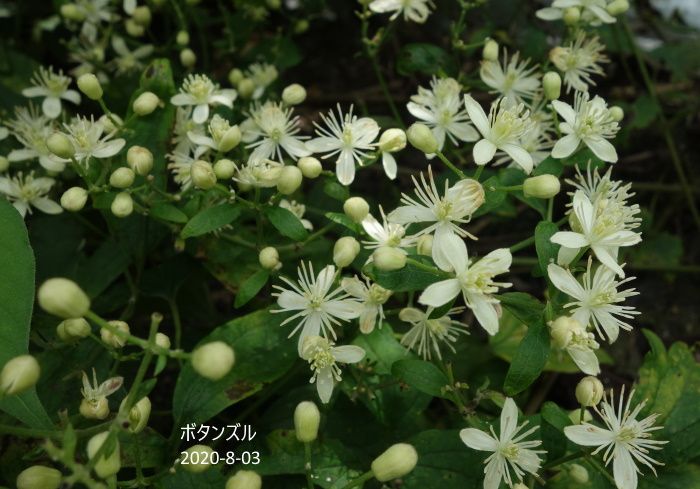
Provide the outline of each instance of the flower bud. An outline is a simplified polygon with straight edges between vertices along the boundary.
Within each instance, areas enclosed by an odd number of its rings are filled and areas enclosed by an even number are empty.
[[[141,176],[145,176],[149,174],[153,167],[153,154],[145,147],[134,145],[128,149],[126,157],[127,163],[132,170]]]
[[[264,269],[271,270],[279,269],[280,265],[279,254],[276,248],[270,246],[262,249],[259,254],[259,263]]]
[[[394,153],[403,149],[406,147],[407,137],[405,132],[401,129],[396,128],[392,128],[383,132],[379,140],[378,149],[382,152]]]
[[[213,341],[205,344],[197,348],[192,354],[191,362],[194,369],[198,374],[213,381],[217,381],[229,373],[234,364],[235,360],[234,350],[228,345],[221,341]]]
[[[47,138],[46,145],[49,151],[56,156],[65,159],[69,159],[73,157],[75,153],[75,149],[68,137],[64,133],[56,132]]]
[[[288,86],[283,90],[282,95],[282,99],[284,103],[290,106],[301,104],[305,100],[307,95],[305,88],[301,85],[296,83]]]
[[[130,18],[124,22],[125,29],[128,34],[133,37],[140,37],[145,34],[145,30],[144,26],[140,25],[134,19]]]
[[[62,477],[62,473],[56,469],[39,465],[34,465],[24,470],[17,476],[16,483],[17,489],[58,489],[60,486]]]
[[[191,171],[191,175],[192,181],[195,187],[206,190],[214,187],[217,182],[217,178],[213,168],[209,162],[202,160],[197,160],[192,164]]]
[[[150,415],[152,406],[149,397],[144,397],[133,405],[128,415],[129,425],[128,430],[132,433],[140,433],[147,425]],[[120,405],[120,412],[123,408],[127,398],[124,398]]]
[[[393,247],[383,246],[376,249],[372,255],[374,263],[377,269],[384,271],[391,271],[398,270],[404,267],[406,263],[406,255],[399,249]]]
[[[60,10],[61,16],[68,20],[71,20],[77,22],[81,22],[85,20],[85,15],[81,9],[79,9],[77,5],[73,3],[68,3],[61,5]]]
[[[588,483],[589,479],[589,475],[587,470],[584,466],[577,464],[571,464],[568,471],[569,475],[575,483],[584,485]]]
[[[231,69],[228,75],[228,79],[231,85],[233,86],[237,86],[244,77],[243,73],[240,69],[236,68],[232,68],[234,69]]]
[[[418,460],[418,455],[415,449],[411,444],[399,443],[391,446],[383,453],[374,460],[371,465],[371,469],[376,479],[381,482],[385,482],[405,476],[413,470]]]
[[[489,61],[497,61],[499,54],[499,46],[497,42],[492,39],[488,39],[484,45],[482,52],[482,59]]]
[[[100,336],[103,342],[115,348],[122,348],[127,342],[125,335],[116,334],[104,327],[100,331]],[[126,322],[118,320],[111,320],[107,322],[119,331],[127,335],[130,334],[130,330],[129,326]]]
[[[89,98],[93,100],[98,100],[102,98],[103,94],[103,90],[100,83],[98,79],[94,74],[90,73],[86,73],[77,78],[77,83],[79,90]]]
[[[556,100],[560,98],[561,92],[561,87],[562,81],[560,76],[557,72],[549,71],[543,77],[542,83],[544,91],[545,97],[549,100]]]
[[[190,40],[190,38],[189,34],[186,30],[182,30],[177,33],[176,38],[176,42],[178,45],[183,47],[189,44]]]
[[[294,414],[294,422],[296,438],[303,443],[308,443],[316,440],[320,423],[320,413],[317,407],[313,402],[307,401],[303,401],[297,405]]]
[[[111,211],[115,217],[122,218],[129,216],[133,211],[133,200],[130,194],[126,192],[119,192],[115,197],[111,205]]]
[[[123,189],[130,187],[133,183],[135,178],[135,172],[130,168],[124,167],[120,167],[115,170],[110,176],[109,181],[110,185],[116,188]]]
[[[352,220],[356,223],[360,223],[369,213],[369,205],[366,200],[361,197],[351,197],[344,202],[343,209],[345,214]]]
[[[608,4],[606,8],[609,14],[613,16],[617,16],[622,14],[628,11],[630,7],[628,0],[615,0]]]
[[[307,31],[309,27],[309,21],[306,19],[301,19],[297,20],[294,26],[294,33],[299,34],[301,34]]]
[[[236,165],[232,160],[223,158],[217,161],[214,165],[213,169],[216,176],[218,180],[228,180],[232,178],[236,170]]]
[[[314,157],[308,156],[300,158],[297,162],[297,167],[301,170],[302,174],[305,178],[314,179],[318,177],[321,173],[323,169],[322,165],[318,159]]]
[[[61,322],[57,327],[57,334],[60,339],[65,342],[70,342],[89,336],[91,329],[89,323],[83,318],[75,318],[71,319],[67,319]]]
[[[550,324],[550,334],[556,348],[563,349],[567,348],[573,336],[574,332],[581,330],[583,326],[576,320],[567,316],[561,316]]]
[[[334,246],[333,253],[333,261],[337,267],[342,268],[349,266],[352,263],[359,253],[361,248],[359,242],[354,237],[346,236],[337,240]]]
[[[569,7],[564,10],[563,17],[564,22],[568,25],[573,25],[579,22],[581,16],[581,12],[579,8],[575,7]]]
[[[78,186],[72,187],[63,193],[60,199],[61,206],[68,211],[75,212],[80,211],[86,204],[88,196],[88,191]]]
[[[436,139],[429,127],[421,123],[414,123],[408,128],[407,135],[408,141],[416,148],[426,154],[435,154],[438,150],[438,144]]]
[[[609,110],[609,114],[613,121],[618,122],[622,121],[624,117],[624,111],[621,107],[617,106],[612,106]]]
[[[157,332],[155,338],[155,344],[160,347],[166,349],[170,349],[171,343],[170,339],[166,334],[159,332]]]
[[[195,473],[201,473],[209,469],[213,463],[213,459],[212,455],[214,451],[211,447],[204,445],[195,445],[188,448],[186,451],[188,455],[185,463],[181,464],[182,469],[188,472]]]
[[[253,80],[249,78],[244,78],[239,81],[237,85],[237,89],[239,94],[243,99],[247,99],[251,97],[256,88],[255,84]]]
[[[559,193],[561,186],[558,178],[549,174],[544,174],[538,176],[526,178],[523,184],[523,192],[526,197],[531,197],[543,199],[548,199],[553,197]]]
[[[40,307],[49,313],[66,319],[77,318],[81,318],[89,311],[90,305],[90,300],[87,296],[77,284],[69,279],[61,278],[51,278],[44,282],[38,290],[37,297]]]
[[[19,394],[34,386],[38,381],[40,374],[40,367],[36,359],[30,355],[26,354],[12,358],[5,364],[0,372],[0,394],[5,395],[14,395]]]
[[[134,11],[132,15],[133,20],[139,25],[143,27],[147,27],[151,23],[152,17],[151,12],[148,6],[143,5],[137,7]]]
[[[296,166],[289,165],[282,168],[277,184],[277,190],[284,195],[289,195],[295,192],[300,186],[303,179],[303,175],[300,169]]]
[[[196,63],[197,57],[193,50],[189,48],[184,48],[180,53],[180,60],[182,65],[187,68],[192,68]]]
[[[229,128],[224,134],[219,141],[219,151],[224,153],[229,151],[236,147],[240,142],[242,138],[242,134],[240,129],[238,125],[234,125]]]
[[[116,440],[113,451],[109,453],[102,452],[102,454],[93,467],[95,472],[100,478],[105,479],[118,473],[121,468],[120,448],[118,440]],[[109,436],[110,432],[108,431],[93,436],[88,442],[87,447],[88,458],[91,459],[96,455]]]
[[[596,406],[602,399],[604,392],[604,388],[600,380],[596,377],[590,376],[585,376],[578,384],[575,391],[576,400],[583,406],[588,407]]]
[[[132,105],[132,108],[135,113],[140,116],[145,116],[150,114],[159,106],[160,100],[157,95],[152,92],[148,91],[140,94],[134,101]]]
[[[7,157],[3,156],[0,156],[0,173],[2,173],[6,171],[9,167],[10,163]]]
[[[417,241],[416,248],[417,253],[421,255],[432,256],[433,236],[430,234],[424,234],[419,237]]]
[[[262,479],[256,472],[247,470],[239,470],[236,474],[228,479],[225,486],[225,489],[262,489]]]
[[[87,419],[93,419],[102,420],[107,418],[110,412],[108,402],[106,397],[100,397],[96,399],[82,399],[79,409],[80,414]]]
[[[102,125],[106,133],[111,133],[117,131],[118,127],[115,122],[120,125],[123,125],[123,121],[121,117],[111,112],[110,116],[103,114],[96,122]]]

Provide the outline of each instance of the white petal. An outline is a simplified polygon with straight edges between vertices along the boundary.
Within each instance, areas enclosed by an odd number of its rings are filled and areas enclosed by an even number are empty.
[[[564,428],[565,434],[569,440],[581,446],[599,446],[609,444],[614,438],[614,434],[610,431],[585,422],[584,424],[578,425],[568,426]]]
[[[558,159],[565,158],[569,156],[575,152],[579,145],[580,139],[577,135],[572,133],[565,136],[557,141],[552,150],[552,157]]]
[[[555,264],[549,264],[547,268],[548,277],[555,287],[575,299],[581,300],[585,297],[586,293],[581,285],[573,276],[570,272]]]
[[[481,105],[468,94],[464,98],[464,100],[466,109],[471,120],[482,135],[482,136],[487,137],[490,132],[490,126],[488,118]]]
[[[501,149],[507,153],[514,161],[516,163],[528,174],[532,171],[533,165],[533,160],[531,155],[526,150],[519,146],[514,144],[501,144]]]
[[[613,471],[615,482],[618,488],[619,489],[636,489],[638,482],[637,470],[636,465],[629,451],[621,445],[616,445],[613,454]]]
[[[497,449],[498,443],[492,436],[480,430],[472,428],[465,428],[460,431],[459,435],[464,444],[473,449],[483,451],[494,451]]]
[[[320,399],[322,403],[326,404],[330,401],[332,394],[334,386],[334,380],[331,368],[326,368],[319,371],[317,375],[316,382],[317,390]]]
[[[391,222],[401,224],[409,224],[419,222],[428,222],[435,221],[436,217],[432,211],[427,207],[411,205],[398,207],[388,215],[388,220]]]
[[[340,155],[336,163],[336,172],[339,182],[344,185],[349,185],[353,182],[355,174],[355,165],[351,150],[343,150]]]
[[[607,267],[621,277],[626,277],[623,269],[612,256],[607,248],[603,247],[596,246],[592,246],[591,250],[592,249],[598,259]]]
[[[424,290],[419,299],[419,303],[434,307],[440,307],[448,302],[458,295],[461,289],[458,279],[448,279],[443,281],[432,284]]]
[[[209,114],[209,106],[206,104],[201,104],[196,106],[192,114],[192,120],[198,124],[202,124],[208,120]]]
[[[552,104],[555,109],[564,120],[568,124],[574,126],[576,119],[576,113],[572,106],[564,102],[557,100],[553,100]]]
[[[42,104],[42,110],[45,115],[50,118],[53,119],[57,118],[61,112],[61,102],[59,98],[51,96],[45,98]]]
[[[615,148],[607,139],[602,138],[598,139],[587,138],[583,141],[592,151],[597,157],[606,162],[615,163],[619,159]]]
[[[473,148],[473,157],[476,164],[481,166],[486,164],[492,160],[497,149],[497,147],[490,141],[486,139],[481,139],[483,140],[478,141]]]
[[[29,98],[38,97],[45,97],[50,95],[47,89],[43,87],[30,87],[22,90],[22,95]]]
[[[195,102],[193,97],[191,95],[184,93],[179,93],[171,97],[170,101],[173,105],[180,106],[194,105]]]
[[[432,257],[438,267],[445,271],[453,271],[457,274],[461,274],[467,269],[468,263],[468,257],[466,245],[463,240],[454,233],[449,226],[438,226],[435,233],[432,250]]]
[[[92,152],[92,156],[99,158],[107,158],[115,155],[125,146],[126,141],[120,138],[109,141],[105,143],[99,148]]]
[[[345,299],[343,300],[332,300],[328,301],[323,304],[323,310],[329,314],[340,319],[349,320],[359,317],[362,311],[362,304],[352,300]]]
[[[499,322],[497,308],[484,295],[475,293],[467,293],[466,300],[467,304],[472,310],[476,318],[479,323],[489,335],[495,335],[499,329]]]
[[[365,355],[365,351],[360,347],[353,345],[345,345],[332,348],[332,353],[336,361],[343,363],[358,363],[363,359]]]
[[[41,198],[36,198],[31,201],[31,205],[32,205],[43,212],[49,214],[58,214],[63,211],[62,207],[57,203],[49,199],[44,197],[39,197]]]
[[[385,152],[382,155],[382,163],[386,176],[392,180],[396,179],[397,173],[397,166],[396,161],[393,155],[389,153]]]
[[[306,147],[311,151],[315,153],[320,153],[337,150],[341,147],[341,143],[338,139],[324,136],[316,138],[310,140],[305,143]]]
[[[590,244],[589,240],[582,234],[570,231],[560,231],[551,236],[550,241],[553,243],[559,244],[568,248],[581,248],[589,246]]]
[[[565,246],[561,246],[558,253],[557,260],[557,264],[563,266],[568,266],[578,254],[580,252],[580,248],[570,248]]]
[[[567,351],[576,365],[577,365],[582,372],[588,375],[597,376],[600,372],[599,362],[595,352],[589,349],[577,348],[568,348]]]
[[[283,290],[277,298],[277,302],[279,306],[283,309],[288,310],[301,310],[305,309],[308,305],[308,300],[299,294],[288,290]]]
[[[73,90],[66,90],[61,96],[61,98],[69,101],[76,105],[80,104],[81,100],[81,96],[80,95],[77,91]]]
[[[517,428],[518,414],[517,406],[512,398],[506,398],[500,417],[500,439],[502,442],[511,440]]]

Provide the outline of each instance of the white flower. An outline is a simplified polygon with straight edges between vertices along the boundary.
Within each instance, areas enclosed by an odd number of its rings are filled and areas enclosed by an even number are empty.
[[[374,329],[377,323],[377,318],[379,318],[379,328],[384,320],[383,304],[390,298],[392,292],[376,284],[371,284],[366,278],[364,283],[356,276],[349,278],[343,278],[341,282],[341,286],[349,295],[358,299],[362,305],[362,311],[359,317],[360,332],[367,334],[371,333]]]
[[[200,136],[205,136],[205,130],[204,125],[195,123],[191,118],[193,107],[177,107],[175,119],[175,124],[173,130],[173,135],[171,142],[174,146],[173,152],[186,153],[194,152],[196,148],[195,145],[189,137],[189,133]]]
[[[62,212],[61,206],[57,203],[51,200],[46,196],[55,182],[54,179],[46,177],[34,178],[34,173],[32,172],[25,176],[20,172],[14,178],[6,177],[0,177],[0,193],[4,195],[24,218],[27,212],[31,213],[32,206],[48,214],[57,214]]]
[[[15,109],[15,118],[7,123],[13,135],[25,148],[10,151],[7,157],[10,162],[24,161],[33,159],[37,159],[42,167],[51,172],[61,172],[65,167],[66,161],[52,154],[46,146],[46,139],[53,133],[54,129],[50,119],[43,115],[39,114],[34,106],[30,105],[28,109],[23,107]]]
[[[588,375],[597,376],[600,372],[600,368],[598,359],[595,352],[600,346],[592,333],[588,331],[585,325],[575,320],[564,322],[565,331],[558,330],[558,338],[553,342],[558,346],[566,351],[577,366],[582,372]],[[548,324],[553,328],[557,328],[557,322]]]
[[[97,39],[98,30],[102,22],[111,22],[113,18],[111,0],[76,0],[74,3],[78,9],[80,16],[84,18],[83,24],[81,30],[81,36],[85,37],[90,42],[94,43]]]
[[[326,153],[323,159],[338,155],[336,162],[336,171],[339,182],[345,185],[351,184],[355,175],[355,162],[362,165],[362,158],[368,156],[368,152],[374,148],[374,142],[380,130],[379,126],[372,118],[366,117],[359,118],[353,114],[353,107],[344,115],[338,103],[338,116],[332,110],[326,115],[320,115],[326,127],[323,127],[315,122],[317,137],[306,142],[306,147],[314,153]]]
[[[414,245],[416,240],[415,236],[405,236],[406,232],[405,227],[396,223],[389,222],[380,205],[380,212],[382,219],[381,223],[373,216],[369,214],[363,219],[362,224],[364,230],[373,241],[363,241],[362,244],[369,249],[374,249],[382,247],[395,247],[406,253],[405,249]]]
[[[118,390],[123,385],[123,377],[113,377],[108,379],[101,383],[98,382],[94,367],[92,371],[93,377],[92,385],[87,375],[83,370],[82,375],[82,384],[81,393],[85,402],[86,402],[93,406],[97,406],[101,403],[106,402],[106,398]]]
[[[474,428],[466,428],[460,431],[460,438],[470,448],[481,451],[494,452],[485,461],[486,465],[485,470],[484,489],[498,489],[502,479],[512,488],[514,478],[512,472],[517,480],[522,481],[524,473],[536,474],[540,467],[541,461],[538,455],[547,451],[532,449],[541,445],[541,440],[523,440],[539,428],[534,426],[523,433],[520,432],[528,425],[527,420],[518,426],[518,410],[514,401],[510,398],[506,398],[500,417],[500,432],[497,437],[492,425],[490,429],[490,434]]]
[[[369,5],[370,10],[377,13],[381,13],[394,12],[389,20],[395,20],[399,15],[403,14],[404,20],[409,20],[418,23],[424,23],[427,19],[431,12],[431,8],[435,7],[432,0],[373,0]]]
[[[533,99],[540,87],[539,75],[536,71],[537,65],[529,66],[530,60],[519,60],[519,53],[516,52],[509,61],[506,53],[503,58],[503,62],[486,60],[481,60],[480,76],[483,82],[492,89],[491,93],[497,93],[514,103],[519,103],[523,102],[523,98]]]
[[[471,142],[478,140],[479,135],[469,122],[469,118],[462,104],[460,84],[453,78],[434,78],[430,84],[430,89],[418,86],[418,94],[412,96],[410,101],[407,105],[407,109],[413,116],[422,121],[430,128],[438,143],[438,149],[442,150],[447,136],[453,145],[458,145],[458,141]]]
[[[174,173],[174,181],[180,185],[183,191],[188,189],[192,186],[191,169],[195,159],[187,152],[180,151],[176,149],[171,153],[167,155],[170,162],[167,167],[170,170]]]
[[[635,245],[641,241],[641,235],[629,229],[629,223],[618,218],[615,214],[607,215],[606,208],[607,201],[599,198],[594,205],[582,190],[577,190],[573,197],[573,208],[572,231],[560,231],[554,234],[550,239],[553,243],[559,244],[569,249],[578,250],[589,246],[597,258],[607,267],[624,278],[624,271],[617,261],[618,248]]]
[[[101,66],[103,66],[105,55],[105,51],[101,46],[97,46],[84,39],[76,39],[70,42],[68,46],[69,50],[68,54],[69,62],[79,64],[68,72],[74,77],[77,78],[84,74],[90,73],[95,74],[101,83],[108,83],[108,76],[102,71]]]
[[[104,126],[100,123],[85,117],[77,117],[69,124],[63,124],[69,138],[75,149],[75,159],[79,162],[86,166],[90,157],[101,159],[111,157],[119,153],[126,143],[125,139],[120,138],[112,139],[113,134],[104,134]]]
[[[615,23],[615,18],[608,13],[606,9],[607,5],[607,0],[554,0],[550,7],[541,9],[536,12],[536,16],[541,19],[549,21],[562,19],[564,11],[568,8],[573,7],[578,7],[581,11],[581,22],[596,26],[605,23]]]
[[[304,204],[299,203],[294,200],[290,201],[286,199],[281,199],[279,203],[279,207],[286,209],[293,213],[300,221],[303,227],[309,231],[313,230],[313,224],[308,220],[303,218],[306,208]]]
[[[652,432],[663,428],[654,424],[659,415],[653,414],[641,420],[636,420],[647,401],[643,401],[630,411],[630,406],[634,391],[632,391],[626,401],[623,387],[616,410],[614,395],[610,390],[610,399],[606,397],[601,404],[601,409],[593,407],[605,424],[605,429],[586,422],[582,424],[564,427],[564,432],[568,439],[579,445],[587,447],[598,447],[592,454],[594,455],[604,450],[603,456],[606,466],[613,460],[613,471],[615,483],[618,489],[636,489],[640,470],[636,464],[640,463],[648,467],[656,474],[654,465],[664,465],[650,457],[650,450],[660,450],[667,441],[651,440]]]
[[[455,236],[476,238],[459,226],[470,221],[472,214],[484,203],[484,189],[475,179],[462,179],[450,188],[448,180],[445,181],[444,195],[440,195],[429,166],[427,181],[424,174],[420,173],[420,182],[413,176],[416,198],[403,193],[400,201],[405,204],[391,212],[388,217],[389,221],[404,225],[415,223],[430,223],[415,236],[434,233],[434,240],[432,248],[432,257],[436,264],[444,269],[449,269],[449,263],[445,255],[446,251],[446,240],[450,237]]]
[[[428,306],[439,307],[454,299],[461,291],[466,304],[473,312],[478,322],[490,335],[494,335],[498,332],[500,303],[493,295],[501,288],[510,286],[513,284],[494,282],[494,277],[508,271],[512,261],[512,255],[507,248],[494,250],[479,260],[473,263],[469,261],[466,245],[461,239],[454,235],[446,238],[445,255],[450,267],[441,267],[445,271],[454,272],[455,277],[432,284],[425,289],[419,298],[420,303]]]
[[[571,272],[555,264],[548,265],[547,271],[549,278],[555,287],[575,300],[565,305],[573,318],[585,326],[592,324],[601,339],[607,337],[610,344],[618,338],[620,328],[629,332],[633,327],[624,319],[630,319],[639,314],[633,306],[620,305],[628,298],[639,294],[635,289],[618,290],[620,286],[634,279],[630,277],[617,282],[615,274],[609,268],[602,266],[598,267],[593,276],[591,276],[591,260],[589,260],[587,270],[583,275],[581,284],[576,280]]]
[[[401,343],[409,349],[414,350],[425,360],[431,360],[433,354],[442,359],[440,347],[442,343],[455,353],[455,349],[452,343],[456,342],[460,334],[468,334],[466,324],[451,318],[450,316],[464,311],[463,307],[452,308],[445,315],[435,318],[430,318],[435,308],[429,307],[424,311],[412,307],[408,307],[401,310],[399,314],[399,319],[412,325],[411,329],[402,336]]]
[[[299,354],[302,355],[302,348],[305,338],[319,335],[336,338],[333,326],[358,317],[362,311],[362,305],[357,301],[349,296],[341,287],[331,290],[335,277],[335,266],[329,265],[321,270],[318,276],[314,276],[313,265],[302,263],[298,270],[298,283],[284,277],[280,277],[292,290],[288,290],[279,286],[273,286],[280,291],[273,293],[280,308],[272,312],[296,312],[291,316],[283,321],[282,325],[299,319],[298,323],[289,335],[291,337],[301,329],[298,345]]]
[[[501,150],[510,156],[528,175],[533,167],[533,160],[529,153],[522,147],[520,140],[527,131],[531,130],[534,123],[530,118],[529,112],[523,104],[509,106],[508,102],[503,97],[492,104],[488,118],[478,102],[469,95],[465,95],[465,104],[469,116],[483,138],[476,143],[473,149],[473,157],[477,165],[484,165],[492,160],[497,150]]]
[[[44,114],[51,119],[55,119],[60,115],[62,108],[61,99],[69,101],[77,105],[81,100],[80,94],[76,91],[68,88],[71,82],[71,78],[63,75],[62,71],[55,73],[51,67],[47,69],[41,65],[31,78],[32,86],[21,91],[23,96],[30,98],[39,97],[43,97],[42,108]]]
[[[196,125],[192,131],[187,131],[187,136],[191,142],[199,146],[194,151],[194,158],[198,159],[205,153],[210,150],[224,153],[228,151],[227,147],[230,143],[229,139],[233,133],[240,131],[236,126],[231,126],[229,122],[216,113],[211,119],[207,127],[210,137],[202,133]]]
[[[188,76],[184,81],[179,93],[173,96],[170,101],[173,105],[180,106],[195,106],[192,115],[194,123],[202,124],[209,118],[210,106],[221,105],[231,108],[236,97],[236,91],[229,89],[222,90],[205,75],[195,74]]]
[[[142,61],[147,58],[153,53],[154,49],[153,45],[142,45],[132,51],[127,46],[123,38],[116,35],[112,37],[111,45],[117,55],[110,63],[114,64],[116,73],[123,74],[135,71],[142,71],[145,65]]]
[[[315,383],[319,397],[324,404],[329,402],[336,382],[341,382],[341,370],[337,363],[358,363],[364,358],[365,352],[362,348],[353,345],[335,346],[333,342],[315,335],[306,337],[301,348],[300,356],[309,362],[313,375],[309,382]]]
[[[252,99],[259,99],[262,95],[267,87],[276,80],[278,76],[278,72],[275,66],[267,63],[252,63],[246,72],[247,77],[253,80],[256,87],[252,95]]]
[[[587,38],[584,31],[580,31],[576,38],[565,47],[559,46],[551,50],[549,57],[552,62],[564,75],[564,81],[568,93],[572,88],[579,91],[587,91],[590,85],[595,85],[591,75],[604,75],[600,64],[609,62],[608,58],[603,53],[604,47],[599,41],[598,37]]]
[[[560,130],[564,135],[555,145],[552,151],[553,158],[565,158],[574,153],[582,141],[599,158],[604,161],[614,163],[618,158],[615,148],[607,139],[613,138],[619,130],[619,125],[612,117],[605,101],[599,95],[590,100],[588,92],[580,92],[576,91],[574,107],[559,100],[552,101],[552,105],[564,120],[559,126]]]
[[[243,167],[239,168],[234,180],[245,187],[267,188],[271,188],[276,186],[283,168],[284,164],[267,159],[261,160],[255,160],[249,159]]]
[[[298,116],[293,116],[293,108],[283,108],[281,104],[269,103],[251,112],[250,116],[255,125],[247,129],[247,138],[253,138],[257,140],[246,147],[255,148],[249,159],[265,159],[275,157],[278,161],[283,161],[282,149],[295,161],[301,157],[310,155],[311,151],[306,146],[303,141],[304,137],[296,135],[300,130]]]

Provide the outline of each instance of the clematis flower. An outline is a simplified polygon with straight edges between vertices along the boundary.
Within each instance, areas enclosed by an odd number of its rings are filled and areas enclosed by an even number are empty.
[[[540,82],[536,64],[531,66],[529,60],[520,60],[517,52],[509,60],[506,52],[502,61],[481,60],[480,76],[483,82],[492,89],[491,93],[497,93],[513,103],[522,103],[524,98],[533,99],[540,87]]]
[[[601,64],[609,62],[608,57],[603,53],[604,47],[597,36],[588,38],[582,30],[568,46],[558,46],[550,51],[549,57],[552,62],[564,75],[564,81],[568,93],[572,88],[578,91],[587,91],[589,86],[595,85],[591,75],[604,75]]]
[[[23,148],[11,150],[7,157],[10,162],[24,161],[37,159],[42,167],[51,172],[61,172],[65,167],[66,161],[52,154],[46,146],[46,139],[54,132],[54,126],[49,118],[39,113],[34,105],[28,107],[15,108],[15,118],[6,123],[14,136],[22,144]]]
[[[49,192],[56,181],[51,178],[46,177],[34,178],[34,171],[25,176],[21,171],[14,177],[0,177],[0,194],[4,195],[23,217],[29,212],[31,214],[31,208],[34,207],[47,214],[58,214],[63,211],[62,207],[57,203],[51,200],[46,196]]]
[[[233,103],[237,95],[234,89],[221,89],[205,75],[194,74],[188,76],[184,81],[179,93],[173,96],[170,101],[173,105],[180,106],[195,106],[191,117],[196,124],[202,124],[209,118],[210,106],[223,105],[229,108],[233,108]]]
[[[116,35],[112,37],[111,44],[113,49],[117,55],[110,63],[114,68],[117,74],[124,74],[136,71],[141,71],[145,68],[144,60],[151,56],[154,50],[153,45],[148,44],[142,45],[133,50],[130,50],[123,38]]]
[[[369,5],[369,9],[376,13],[393,13],[389,20],[395,20],[399,15],[403,15],[404,20],[419,23],[424,23],[435,6],[432,0],[373,0]]]
[[[335,346],[334,343],[325,338],[318,336],[308,336],[304,340],[300,355],[304,359],[308,361],[313,374],[310,382],[315,383],[319,397],[324,404],[330,401],[335,384],[342,380],[340,367],[337,363],[358,363],[364,358],[365,352],[362,348],[354,345]]]
[[[67,100],[76,105],[80,104],[81,99],[80,94],[76,91],[68,88],[71,82],[71,78],[63,75],[63,71],[54,72],[50,66],[47,70],[41,65],[31,78],[33,86],[22,90],[22,95],[29,98],[39,97],[43,97],[42,108],[43,113],[51,119],[55,119],[59,117],[62,109],[61,100]]]
[[[111,157],[119,153],[126,143],[125,139],[121,138],[112,139],[113,134],[104,134],[104,126],[100,123],[85,117],[77,117],[69,124],[63,124],[69,138],[75,149],[75,159],[86,167],[90,158],[102,159]]]
[[[372,214],[368,214],[361,223],[364,230],[372,240],[361,242],[367,249],[374,249],[382,247],[391,247],[400,249],[403,253],[407,254],[405,248],[414,246],[416,240],[415,236],[406,236],[406,230],[404,226],[396,223],[389,222],[381,206],[380,207],[380,213],[383,221],[379,222]]]
[[[306,146],[304,142],[305,137],[297,135],[300,130],[298,116],[293,116],[293,108],[284,108],[281,104],[269,103],[251,112],[251,119],[255,124],[247,130],[249,138],[254,138],[254,142],[246,146],[255,149],[249,158],[254,159],[264,159],[276,157],[278,161],[283,161],[282,149],[295,161],[301,157],[310,155],[311,151]]]
[[[343,278],[341,282],[341,286],[346,293],[360,301],[362,305],[362,311],[359,318],[360,331],[365,334],[371,333],[374,329],[378,320],[380,329],[384,317],[383,304],[392,296],[392,291],[385,289],[377,284],[371,284],[366,278],[364,283],[356,276],[349,278]]]
[[[412,307],[402,308],[399,314],[399,319],[412,325],[411,329],[402,336],[401,344],[414,351],[425,360],[431,360],[433,354],[442,360],[441,346],[445,346],[455,353],[454,345],[460,334],[468,334],[466,324],[449,317],[464,312],[464,307],[451,308],[445,315],[435,318],[431,318],[435,308],[429,307],[424,311]]]
[[[209,136],[202,134],[195,126],[195,130],[187,132],[187,136],[194,144],[198,145],[194,152],[194,159],[199,158],[209,150],[213,150],[217,152],[226,153],[235,147],[240,141],[241,137],[240,130],[237,125],[231,126],[229,122],[217,114],[211,118],[207,128]]]

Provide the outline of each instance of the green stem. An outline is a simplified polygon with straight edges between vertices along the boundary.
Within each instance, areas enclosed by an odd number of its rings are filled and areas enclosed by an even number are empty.
[[[371,470],[367,472],[349,482],[344,486],[340,489],[350,489],[356,487],[373,478],[375,476]]]
[[[455,278],[452,274],[441,270],[437,268],[420,262],[416,260],[411,258],[407,258],[406,264],[410,264],[416,268],[420,269],[427,272],[440,277],[447,278]]]
[[[437,151],[436,154],[441,161],[461,179],[466,178],[466,175],[451,162],[441,151]]]
[[[305,464],[305,470],[307,485],[307,489],[314,489],[314,486],[312,478],[311,452],[311,443],[308,442],[304,444]]]
[[[110,110],[109,110],[104,101],[103,98],[98,99],[99,104],[105,114],[115,127],[115,128],[120,129],[122,125],[115,118]]]
[[[474,174],[473,179],[474,179],[478,181],[480,180],[481,173],[482,174],[485,167],[484,165],[479,165],[481,166],[478,166]]]
[[[175,346],[177,350],[181,350],[182,326],[182,322],[181,317],[177,303],[174,297],[168,301],[172,317],[175,330]]]
[[[63,439],[64,434],[64,430],[52,430],[27,428],[9,425],[0,425],[0,434],[9,435],[25,438],[47,438],[57,440]],[[94,435],[103,431],[110,426],[112,422],[108,421],[85,429],[75,430],[76,435],[78,438],[82,438]]]
[[[542,466],[544,470],[553,468],[570,461],[583,457],[587,456],[587,452],[579,451],[556,459]]]
[[[614,479],[602,465],[594,458],[590,455],[586,453],[585,457],[588,462],[599,472],[611,483],[613,487],[618,487]]]
[[[151,317],[151,323],[147,342],[149,347],[144,350],[145,352],[138,369],[130,390],[127,395],[123,410],[120,414],[127,416],[137,401],[136,397],[139,388],[144,378],[153,355],[153,346],[155,346],[155,339],[159,325],[164,317],[158,313],[154,313]]]

